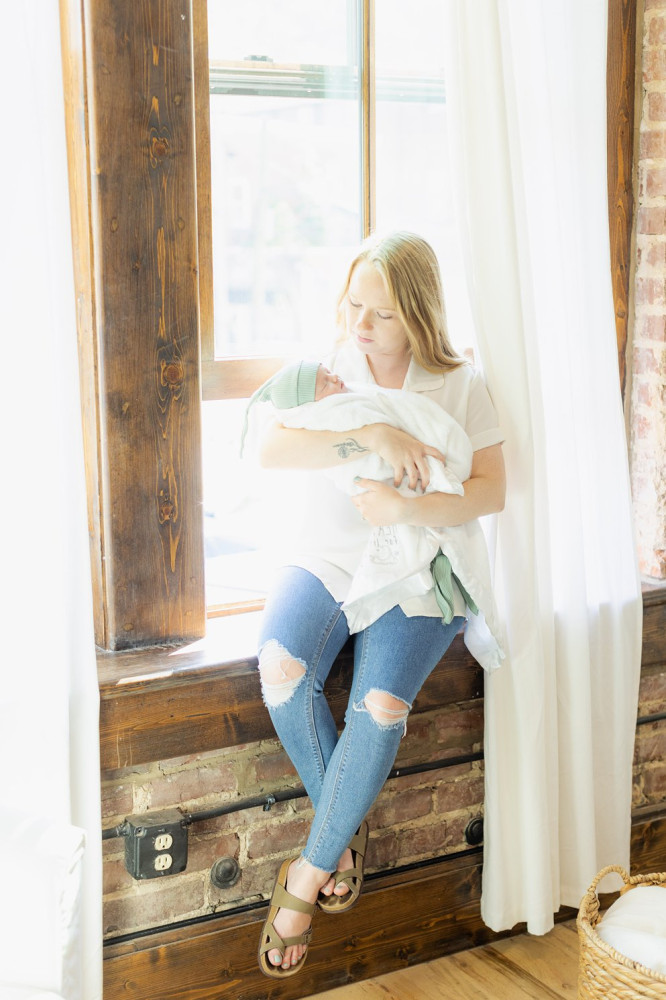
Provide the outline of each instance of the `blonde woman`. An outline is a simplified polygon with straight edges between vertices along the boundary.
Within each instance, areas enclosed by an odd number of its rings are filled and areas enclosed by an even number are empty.
[[[264,974],[278,978],[296,973],[304,964],[315,906],[329,913],[343,913],[355,903],[361,890],[368,829],[365,817],[391,770],[413,701],[427,676],[443,656],[467,617],[463,594],[455,592],[453,620],[445,624],[433,590],[415,597],[409,595],[354,637],[354,673],[344,728],[339,735],[322,689],[336,656],[350,636],[341,607],[373,527],[403,523],[438,528],[464,524],[503,508],[505,487],[502,436],[493,406],[481,376],[453,350],[448,336],[438,262],[430,246],[415,234],[400,232],[367,241],[352,262],[338,307],[343,336],[327,366],[345,381],[421,393],[435,402],[461,425],[473,444],[472,468],[462,494],[424,492],[429,483],[428,456],[444,461],[445,455],[392,425],[373,424],[342,432],[285,428],[277,421],[264,433],[260,458],[265,467],[308,470],[308,491],[299,514],[299,543],[266,603],[261,630],[259,664],[264,699],[277,733],[301,778],[316,811],[308,840],[300,857],[286,860],[280,868],[260,942],[259,961]],[[352,461],[373,451],[394,469],[394,485],[362,479],[363,493],[350,499],[318,471]],[[403,482],[420,495],[405,497],[396,488]]]

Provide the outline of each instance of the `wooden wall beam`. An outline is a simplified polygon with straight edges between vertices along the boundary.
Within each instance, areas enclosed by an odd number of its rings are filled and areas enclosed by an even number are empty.
[[[199,652],[156,650],[149,652],[101,653],[98,658],[101,696],[100,719],[100,750],[103,771],[177,756],[215,750],[268,738],[275,734],[261,697],[256,657],[230,657],[224,663]],[[458,635],[441,663],[425,683],[414,705],[416,713],[483,697],[483,673]],[[663,665],[663,638],[666,627],[666,589],[657,588],[644,592],[642,671]],[[337,721],[342,720],[347,700],[352,666],[349,650],[343,650],[326,686]],[[248,637],[247,648],[253,645]]]
[[[181,655],[171,658],[167,651],[156,651],[145,665],[145,676],[124,677],[119,685],[112,676],[118,670],[131,664],[133,654],[115,654],[111,672],[104,670],[111,654],[101,654],[100,754],[102,770],[115,769],[192,753],[206,752],[273,737],[274,730],[262,699],[255,657],[219,665],[201,663],[194,653],[189,662]],[[461,636],[457,636],[446,657],[427,680],[415,703],[414,711],[418,713],[483,696],[482,670],[464,647]],[[336,721],[341,725],[346,707],[352,671],[352,655],[347,649],[340,655],[327,685],[327,693]],[[470,739],[483,739],[480,732],[469,734]]]
[[[257,944],[266,906],[243,913],[224,915],[210,921],[160,932],[105,947],[104,1000],[181,1000],[186,996],[202,1000],[278,1000],[291,1000],[380,975],[506,936],[495,934],[484,925],[480,914],[482,858],[481,852],[442,860],[414,871],[390,872],[369,878],[360,903],[348,913],[335,919],[316,918],[311,954],[302,974],[281,982],[269,980],[260,973],[256,959]],[[632,872],[663,871],[666,866],[666,817],[663,813],[635,818],[632,830]],[[572,919],[577,911],[563,907],[557,919]],[[509,933],[521,933],[525,928],[520,924]]]
[[[631,261],[631,246],[633,219],[634,102],[636,59],[636,0],[608,0],[607,122],[608,201],[612,283],[614,300],[618,357],[621,387],[624,398],[627,373],[626,356],[628,340]]]
[[[78,289],[81,306],[82,375],[88,409],[86,458],[89,472],[92,559],[96,569],[97,643],[111,650],[200,637],[205,631],[200,406],[196,173],[191,3],[174,4],[159,0],[62,0],[64,64],[78,67],[70,76],[69,149],[73,216],[78,222],[75,232]]]

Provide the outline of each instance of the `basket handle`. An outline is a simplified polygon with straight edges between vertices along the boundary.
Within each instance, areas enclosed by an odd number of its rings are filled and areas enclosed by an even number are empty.
[[[621,876],[625,884],[621,892],[626,891],[626,889],[631,887],[630,882],[630,877],[626,870],[621,866],[617,865],[609,865],[602,869],[595,877],[588,890],[588,894],[594,893],[600,881],[607,875],[611,873],[616,873]]]

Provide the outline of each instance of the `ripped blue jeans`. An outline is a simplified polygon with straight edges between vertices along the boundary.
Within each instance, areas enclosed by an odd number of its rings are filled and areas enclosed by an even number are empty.
[[[440,618],[408,617],[397,606],[354,637],[354,673],[344,728],[339,736],[323,688],[336,656],[350,636],[341,607],[316,577],[298,567],[285,567],[266,603],[261,629],[259,662],[264,700],[280,740],[298,772],[316,811],[303,858],[326,873],[335,871],[341,855],[377,797],[392,768],[412,704],[425,679],[445,653],[464,620],[458,616],[447,626]]]

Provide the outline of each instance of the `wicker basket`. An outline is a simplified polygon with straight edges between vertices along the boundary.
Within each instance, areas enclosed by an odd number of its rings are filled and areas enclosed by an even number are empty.
[[[597,884],[609,873],[616,872],[621,876],[625,884],[620,891],[621,895],[638,885],[666,885],[666,873],[630,876],[620,866],[608,866],[599,872],[582,900],[577,919],[577,924],[580,948],[579,961],[578,1000],[639,1000],[644,997],[648,1000],[666,1000],[666,976],[652,971],[622,955],[601,939],[595,929],[600,920],[599,901],[596,891]]]

